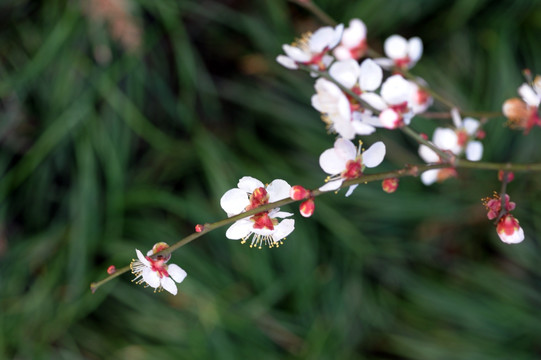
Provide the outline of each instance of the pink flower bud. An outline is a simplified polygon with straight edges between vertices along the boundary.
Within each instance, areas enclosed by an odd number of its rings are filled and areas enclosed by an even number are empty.
[[[382,187],[384,191],[388,193],[392,193],[396,191],[398,187],[399,179],[397,178],[387,178],[382,181]]]
[[[195,231],[198,233],[202,232],[204,229],[204,225],[198,224],[195,227]]]
[[[313,214],[315,209],[315,205],[314,198],[311,198],[301,203],[299,207],[300,212],[303,217],[309,217]]]
[[[514,180],[514,173],[508,171],[507,174],[506,179],[507,177],[506,182],[509,183]],[[504,170],[499,170],[498,175],[498,179],[499,181],[503,181]]]
[[[390,129],[395,129],[401,125],[402,123],[402,117],[398,112],[391,108],[387,108],[380,113],[379,118],[380,121],[385,128]]]
[[[499,236],[502,241],[509,244],[514,244],[522,242],[524,239],[524,231],[520,226],[518,220],[511,215],[505,215],[499,221],[496,229]]]
[[[291,187],[290,192],[290,198],[294,200],[300,200],[308,198],[310,195],[310,191],[299,185],[295,185]]]
[[[110,275],[114,274],[116,271],[116,267],[114,265],[110,265],[107,269],[107,273]]]

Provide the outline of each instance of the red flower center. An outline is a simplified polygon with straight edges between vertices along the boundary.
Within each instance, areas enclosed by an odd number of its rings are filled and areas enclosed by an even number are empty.
[[[159,259],[155,260],[150,257],[147,256],[146,259],[150,262],[151,268],[151,270],[157,273],[160,278],[166,277],[170,276],[169,275],[167,271],[167,266],[164,259]]]
[[[358,157],[354,160],[348,160],[346,164],[346,169],[341,173],[341,177],[345,178],[346,179],[351,179],[360,177],[362,174],[362,157]]]

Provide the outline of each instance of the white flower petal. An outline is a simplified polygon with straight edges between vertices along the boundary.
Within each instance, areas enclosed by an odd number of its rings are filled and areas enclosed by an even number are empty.
[[[249,193],[251,193],[256,189],[262,187],[264,187],[264,184],[259,180],[249,176],[244,176],[244,177],[240,179],[237,185],[239,189],[243,190]]]
[[[277,242],[286,237],[293,231],[295,227],[294,226],[295,221],[292,219],[285,219],[275,226],[275,230],[273,234],[272,235],[274,241]]]
[[[404,79],[401,75],[397,74],[390,77],[383,83],[381,90],[381,95],[384,100],[389,104],[393,105],[400,104],[408,101],[410,85],[408,81]]]
[[[250,203],[248,196],[246,191],[236,188],[228,190],[220,199],[220,204],[223,210],[230,216],[236,215],[242,212]]]
[[[535,92],[532,87],[525,83],[519,87],[518,92],[526,103],[531,106],[535,106],[535,107],[539,106],[541,101],[541,97],[537,94]]]
[[[467,146],[465,151],[466,157],[468,160],[473,161],[477,161],[481,160],[483,152],[483,146],[481,142],[477,141],[470,141]]]
[[[289,217],[294,215],[293,213],[280,211],[273,213],[272,211],[270,212],[269,213],[269,217],[274,218],[284,218]]]
[[[366,167],[371,168],[379,165],[383,160],[386,152],[386,148],[384,142],[378,141],[371,146],[365,151],[362,154],[362,162]]]
[[[243,238],[249,235],[253,230],[253,226],[251,221],[244,219],[242,219],[237,221],[229,227],[226,233],[226,238],[233,240],[238,240]]]
[[[461,128],[462,126],[462,120],[458,109],[456,107],[451,109],[451,115],[453,122],[454,126],[457,128]]]
[[[369,135],[375,132],[377,130],[371,125],[367,124],[360,121],[352,121],[351,124],[356,134],[361,135]]]
[[[161,285],[163,288],[164,289],[173,295],[176,295],[178,291],[177,287],[175,283],[171,278],[167,277],[163,277],[161,280]]]
[[[289,197],[291,186],[285,181],[281,179],[274,179],[266,188],[267,192],[269,196],[269,202],[273,202],[281,200]]]
[[[142,276],[144,281],[151,287],[155,288],[159,287],[160,283],[160,279],[158,274],[150,269],[151,268],[144,268],[142,272]]]
[[[522,242],[524,239],[524,232],[523,230],[520,226],[519,229],[514,231],[512,235],[507,235],[504,233],[500,234],[499,232],[498,234],[501,240],[502,241],[509,244],[516,244]]]
[[[318,53],[322,52],[325,48],[329,47],[330,43],[334,41],[335,35],[335,30],[331,27],[327,26],[321,28],[314,32],[310,38],[309,43],[309,48],[312,53]]]
[[[408,55],[410,59],[413,63],[415,63],[421,58],[423,51],[423,45],[422,40],[418,37],[414,37],[408,40]]]
[[[377,89],[380,85],[383,77],[383,73],[381,67],[374,62],[374,61],[370,59],[365,59],[361,64],[359,68],[360,86],[361,90],[366,91],[373,91]]]
[[[350,59],[349,60],[337,61],[330,67],[329,72],[330,76],[336,80],[346,88],[351,89],[356,84],[359,77],[360,70],[359,65],[356,60]]]
[[[150,263],[146,258],[141,252],[140,250],[136,249],[136,253],[139,261],[144,265],[148,267],[150,267]]]
[[[357,155],[357,149],[353,143],[346,139],[340,138],[336,140],[334,144],[334,148],[339,156],[346,160],[350,160],[354,159]],[[343,170],[346,167],[344,166]]]
[[[480,123],[478,120],[468,117],[463,120],[463,126],[469,136],[474,136],[477,131],[479,127]]]
[[[337,179],[339,180],[330,181],[324,185],[319,188],[320,191],[330,191],[337,190],[341,186],[344,181],[344,179]]]
[[[461,149],[460,145],[458,145],[458,137],[455,131],[451,129],[447,128],[436,128],[433,135],[433,143],[439,148],[443,150],[448,150],[452,152],[457,155],[460,153]]]
[[[437,163],[441,160],[440,159],[439,155],[427,146],[425,145],[420,145],[419,150],[419,154],[420,156],[425,162],[430,163]]]
[[[408,54],[408,43],[405,38],[399,35],[393,35],[385,40],[384,45],[384,51],[387,56],[392,59],[398,59],[406,57]]]
[[[281,65],[289,69],[294,70],[298,69],[298,65],[297,64],[294,60],[287,56],[283,55],[278,55],[276,59],[277,62]]]
[[[377,94],[368,92],[360,94],[360,98],[366,102],[375,109],[381,111],[385,110],[388,106],[387,104],[382,97]]]
[[[335,132],[343,138],[346,139],[350,140],[354,138],[356,133],[352,123],[352,121],[341,118],[331,118],[333,122],[332,128],[333,128]]]
[[[384,69],[389,70],[394,66],[394,62],[392,59],[386,58],[375,58],[374,61],[375,62]]]
[[[424,185],[430,185],[436,182],[438,177],[439,169],[432,169],[434,170],[429,170],[422,173],[420,177],[421,177],[421,181],[422,181]]]
[[[349,48],[353,48],[358,46],[366,37],[366,25],[359,19],[352,19],[349,23],[349,27],[344,30],[342,38],[342,44]]]
[[[306,53],[297,47],[285,44],[282,47],[287,56],[296,62],[300,62],[302,63],[307,62],[311,60],[311,55],[307,53]]]
[[[174,264],[169,264],[167,270],[168,273],[171,277],[174,280],[178,283],[180,283],[185,279],[187,275],[186,271],[179,267],[178,265]]]
[[[319,161],[320,166],[325,173],[332,175],[337,174],[344,170],[347,160],[342,157],[338,154],[334,148],[325,150],[320,156]]]
[[[401,120],[400,114],[399,114],[393,109],[389,108],[382,111],[379,116],[379,119],[381,123],[385,128],[390,129],[395,129],[399,124],[400,118]]]
[[[345,195],[347,197],[349,197],[352,193],[358,186],[358,184],[353,184],[355,185],[351,185],[348,189],[348,190]]]

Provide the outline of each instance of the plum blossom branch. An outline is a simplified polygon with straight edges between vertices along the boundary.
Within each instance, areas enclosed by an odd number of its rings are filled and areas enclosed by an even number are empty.
[[[187,236],[164,250],[155,253],[152,257],[168,255],[205,234],[211,231],[252,215],[296,202],[301,200],[295,200],[287,198],[282,200],[266,204],[256,208],[228,218],[223,219],[213,223],[208,223],[197,227],[197,231]],[[449,167],[450,163],[438,163],[440,164],[418,165],[407,165],[403,168],[396,170],[374,174],[364,174],[360,177],[344,181],[338,189],[346,188],[356,184],[367,183],[392,178],[397,178],[409,176],[415,177],[424,172],[430,170],[440,169]],[[472,168],[486,170],[502,170],[506,172],[512,171],[516,172],[521,171],[541,171],[541,163],[523,164],[497,163],[477,162],[457,159],[454,166],[458,168]],[[116,272],[99,281],[91,283],[90,287],[93,292],[106,283],[126,272],[130,271],[130,265],[116,270]],[[313,198],[326,193],[332,193],[316,189],[309,192]]]

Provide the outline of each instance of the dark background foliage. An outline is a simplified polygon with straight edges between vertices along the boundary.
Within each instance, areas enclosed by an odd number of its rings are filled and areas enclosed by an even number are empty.
[[[226,239],[222,228],[177,251],[172,259],[189,273],[175,297],[131,284],[128,273],[92,294],[88,284],[105,276],[107,265],[125,266],[135,255],[134,248],[147,250],[157,241],[173,243],[192,232],[195,224],[216,221],[224,217],[218,198],[246,174],[268,182],[278,177],[313,189],[325,179],[316,159],[333,141],[310,103],[314,82],[307,74],[283,69],[275,61],[283,43],[290,43],[303,32],[323,26],[301,7],[280,0],[230,1],[65,1],[3,0],[0,9],[0,357],[11,359],[355,359],[533,359],[541,357],[539,312],[541,295],[539,242],[540,182],[537,175],[520,173],[508,187],[527,238],[521,245],[501,244],[479,200],[500,188],[494,172],[461,170],[459,178],[426,188],[416,178],[403,179],[396,194],[385,194],[377,183],[360,186],[349,199],[340,194],[318,197],[314,217],[305,220],[296,214],[296,230],[279,249],[255,250]],[[536,1],[317,0],[318,5],[339,22],[361,17],[367,24],[370,45],[380,52],[384,38],[394,33],[422,37],[426,51],[413,72],[427,80],[432,88],[464,109],[498,111],[506,98],[516,96],[523,68],[541,73],[541,8]],[[537,128],[527,136],[504,127],[504,118],[494,118],[487,123],[484,161],[540,162]],[[389,151],[381,171],[419,162],[414,144],[399,133],[383,130],[364,139],[367,145],[383,138]],[[415,118],[412,127],[429,133],[441,121]]]

